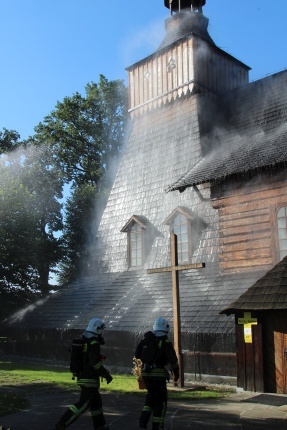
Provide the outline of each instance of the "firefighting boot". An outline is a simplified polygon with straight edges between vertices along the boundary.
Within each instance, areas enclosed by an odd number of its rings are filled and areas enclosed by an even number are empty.
[[[105,422],[105,419],[103,413],[101,413],[98,415],[94,415],[94,412],[92,412],[92,421],[93,419],[94,430],[109,430],[109,424],[108,426]]]
[[[139,427],[143,429],[147,429],[147,427],[151,414],[152,409],[148,406],[144,406],[143,410],[139,418]]]

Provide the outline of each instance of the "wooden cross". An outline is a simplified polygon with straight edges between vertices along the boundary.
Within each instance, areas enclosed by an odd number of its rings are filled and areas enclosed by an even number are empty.
[[[178,275],[178,271],[193,269],[197,269],[205,267],[205,263],[199,263],[183,265],[178,265],[177,239],[177,235],[173,232],[171,232],[171,267],[166,267],[160,268],[148,269],[147,272],[149,274],[165,272],[171,272],[172,274],[173,307],[174,333],[174,347],[178,358],[180,374],[179,384],[178,382],[179,387],[184,387],[184,376],[183,359],[181,343],[181,332],[180,309],[179,280]]]
[[[244,325],[244,339],[245,343],[252,343],[252,325],[257,325],[257,318],[252,318],[251,316],[251,312],[244,312],[244,317],[242,318],[238,318],[238,324],[243,325]]]

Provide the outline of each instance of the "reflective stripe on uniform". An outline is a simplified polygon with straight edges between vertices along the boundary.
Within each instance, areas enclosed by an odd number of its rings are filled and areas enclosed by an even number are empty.
[[[166,402],[163,402],[162,405],[161,417],[155,416],[154,415],[152,420],[154,423],[158,423],[162,424],[164,423],[164,419],[166,414],[167,404]]]
[[[101,361],[99,362],[94,365],[93,366],[94,369],[97,370],[102,366],[102,362]]]
[[[102,408],[100,409],[91,411],[91,415],[94,416],[102,415],[103,414],[103,410]]]
[[[100,385],[99,380],[100,379],[89,379],[81,378],[77,381],[77,385],[82,386],[88,387],[92,387],[99,388]]]
[[[79,409],[75,406],[73,404],[70,408],[73,414],[70,419],[69,419],[65,422],[65,426],[67,427],[71,424],[87,409],[89,405],[89,401],[86,401],[83,406]]]
[[[154,423],[158,423],[163,424],[164,422],[164,418],[162,417],[157,417],[153,416],[152,421]]]
[[[157,377],[166,378],[167,374],[167,373],[166,369],[162,368],[152,368],[151,370],[147,372],[143,370],[142,372],[142,376],[144,377],[155,378]]]
[[[143,409],[143,411],[150,412],[152,411],[152,408],[148,406],[144,406]]]

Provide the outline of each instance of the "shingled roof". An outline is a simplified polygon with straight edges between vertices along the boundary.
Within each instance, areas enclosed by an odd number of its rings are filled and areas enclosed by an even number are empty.
[[[209,21],[205,16],[199,13],[191,13],[184,11],[178,13],[169,17],[166,21],[166,34],[163,40],[158,49],[158,51],[167,47],[193,34],[213,45],[215,45],[207,30]]]
[[[208,137],[210,150],[205,157],[168,187],[166,191],[183,190],[194,185],[216,180],[232,175],[287,162],[287,70],[255,82],[243,88],[231,92],[223,98],[219,115],[224,115],[226,122],[219,125]]]
[[[89,319],[97,315],[104,319],[108,330],[132,332],[136,330],[140,332],[150,329],[155,315],[164,315],[171,321],[173,320],[171,274],[163,273],[147,274],[145,270],[116,273],[112,273],[90,277],[83,277],[63,291],[51,295],[45,300],[37,303],[17,313],[6,321],[10,324],[21,325],[22,329],[39,326],[39,328],[64,330],[71,329],[83,329]],[[207,268],[187,271],[179,273],[180,293],[182,298],[181,307],[182,330],[186,332],[201,333],[232,333],[234,329],[234,320],[224,315],[219,316],[220,310],[246,290],[246,286],[257,279],[263,273],[244,274],[222,275],[218,272],[217,266],[209,264]]]
[[[220,313],[229,315],[239,310],[249,311],[254,310],[266,311],[267,310],[287,310],[287,255],[276,265],[262,277],[235,301],[222,311]]]

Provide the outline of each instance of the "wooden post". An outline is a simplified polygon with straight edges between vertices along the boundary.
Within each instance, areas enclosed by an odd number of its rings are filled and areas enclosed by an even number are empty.
[[[168,271],[172,273],[172,284],[173,306],[174,332],[174,347],[178,358],[180,374],[180,378],[178,384],[180,388],[184,387],[184,376],[183,357],[181,343],[181,331],[180,308],[179,279],[178,272],[182,270],[196,269],[205,267],[205,263],[199,263],[183,265],[178,265],[177,238],[176,234],[173,232],[171,232],[171,267],[165,267],[161,268],[149,269],[147,271],[148,274],[159,273]]]
[[[180,307],[179,282],[178,270],[172,270],[172,280],[173,302],[173,308],[174,330],[174,347],[177,354],[179,366],[180,376],[178,383],[179,387],[184,387],[184,371],[182,351],[181,342],[181,330]],[[173,231],[171,233],[171,263],[172,267],[178,266],[177,238]]]

